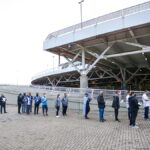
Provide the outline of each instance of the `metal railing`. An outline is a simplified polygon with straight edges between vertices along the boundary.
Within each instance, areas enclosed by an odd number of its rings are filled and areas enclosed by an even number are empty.
[[[92,100],[90,104],[91,108],[92,111],[96,111],[98,110],[97,105],[97,96],[98,96],[100,91],[103,91],[103,93],[106,104],[107,111],[112,111],[111,104],[112,104],[113,96],[114,95],[116,90],[100,89],[83,89],[79,88],[61,87],[42,86],[32,86],[34,85],[26,86],[7,85],[3,86],[0,86],[0,93],[3,93],[8,99],[7,104],[17,104],[17,97],[19,93],[26,93],[31,92],[31,93],[34,97],[37,91],[41,96],[45,92],[48,99],[48,105],[50,108],[54,108],[55,100],[58,93],[59,93],[62,99],[63,96],[66,92],[69,98],[69,108],[80,112],[81,110],[82,112],[82,100],[85,93],[89,93],[89,94],[92,98]],[[119,99],[120,97],[120,105],[122,109],[122,111],[126,111],[127,110],[126,107],[125,98],[127,94],[127,91],[125,90],[120,90]],[[135,91],[136,94],[139,102],[143,101],[142,100],[141,96],[142,98],[143,91]]]
[[[89,26],[98,24],[99,23],[100,23],[114,19],[127,16],[128,15],[129,15],[143,11],[150,9],[150,1],[140,4],[127,8],[114,12],[101,16],[98,17],[90,20],[88,20],[82,23],[82,29]],[[46,38],[46,40],[50,40],[49,39],[57,37],[57,36],[65,34],[71,32],[75,32],[75,30],[81,29],[81,24],[79,23],[77,24],[76,24],[72,26],[59,30],[55,32],[50,33]]]
[[[34,76],[32,77],[32,81],[41,77],[46,77],[50,75],[60,74],[73,71],[77,71],[75,67],[71,66],[66,67],[68,68],[61,69],[63,68],[59,66],[59,67],[52,68],[42,71],[38,73]],[[80,65],[79,64],[78,69],[82,69],[83,67],[84,66]],[[85,67],[89,66],[87,64],[86,63]]]

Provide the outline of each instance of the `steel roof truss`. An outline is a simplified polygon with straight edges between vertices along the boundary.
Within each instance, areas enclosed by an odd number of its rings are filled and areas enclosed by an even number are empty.
[[[72,60],[73,63],[76,59],[77,59],[81,52],[82,51],[79,51]]]
[[[128,83],[137,73],[141,68],[140,67],[133,73],[132,74],[128,80],[126,80],[126,83]]]
[[[141,50],[134,51],[121,53],[117,54],[114,54],[110,55],[112,54],[103,56],[103,58],[109,59],[108,58],[118,57],[130,55],[138,54],[142,53],[146,53],[150,52],[150,47],[146,48],[144,48]]]
[[[62,78],[62,76],[60,76],[59,80],[56,80],[56,85],[55,86],[59,85],[58,84],[58,82],[59,84]]]
[[[124,67],[123,70],[120,66],[120,71],[123,81],[124,82],[126,78],[126,72]]]
[[[53,81],[55,80],[51,81],[49,77],[46,77],[51,85],[54,86],[54,85]]]
[[[73,64],[73,62],[69,60],[65,55],[64,58],[77,70],[81,75],[81,72],[79,68]]]
[[[139,43],[138,42],[133,31],[129,28],[129,32],[133,39],[134,39],[135,43]]]
[[[101,60],[99,59],[104,59],[104,54],[110,50],[113,44],[112,45],[107,47],[98,57],[94,62],[91,66],[90,64],[90,67],[86,70],[86,74],[88,74],[91,70],[98,62],[99,61]]]
[[[142,84],[145,79],[146,81],[147,75],[145,75],[143,79],[142,77],[142,80],[138,83],[141,84]]]
[[[107,71],[101,68],[98,68],[101,70],[105,73],[114,78],[118,81],[120,81],[120,78],[117,77],[119,76],[117,76],[111,71]]]

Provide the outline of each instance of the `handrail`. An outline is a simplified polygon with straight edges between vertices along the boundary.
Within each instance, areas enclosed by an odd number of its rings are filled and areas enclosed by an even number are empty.
[[[139,12],[149,9],[150,9],[150,1],[147,2],[133,6],[114,12],[101,16],[98,17],[93,19],[88,20],[82,23],[82,29],[91,25],[95,25],[99,23],[114,19],[127,16],[128,15]],[[73,25],[65,28],[51,33],[47,36],[45,40],[50,40],[48,39],[54,38],[60,35],[67,34],[65,33],[73,32],[79,29],[81,29],[81,23],[80,23]]]

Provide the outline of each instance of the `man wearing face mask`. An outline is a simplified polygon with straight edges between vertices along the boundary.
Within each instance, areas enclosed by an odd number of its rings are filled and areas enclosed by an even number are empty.
[[[139,107],[138,101],[134,92],[132,92],[130,93],[129,102],[129,106],[131,115],[130,120],[130,126],[133,128],[139,128],[136,124],[136,119]]]
[[[48,107],[47,100],[45,92],[41,98],[42,108],[43,116],[46,116],[44,115],[48,116]]]
[[[144,109],[144,117],[145,121],[149,120],[149,111],[150,101],[149,92],[147,91],[146,90],[142,96],[142,98]]]

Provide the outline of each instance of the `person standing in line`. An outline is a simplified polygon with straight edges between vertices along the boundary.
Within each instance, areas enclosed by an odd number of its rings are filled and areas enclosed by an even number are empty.
[[[32,112],[32,105],[33,97],[30,92],[29,93],[28,97],[30,98],[30,112]]]
[[[131,114],[129,104],[129,99],[131,91],[128,91],[126,97],[126,107],[128,110],[128,118],[130,121]]]
[[[112,107],[114,108],[115,118],[116,121],[120,122],[119,118],[118,120],[118,116],[120,105],[119,96],[119,92],[118,89],[115,93],[115,95],[113,97]]]
[[[6,102],[7,100],[5,96],[3,95],[5,94],[1,94],[0,100],[1,102],[1,115],[2,113],[2,109],[4,109],[4,113],[8,113],[6,111]]]
[[[21,107],[23,99],[23,95],[20,93],[18,96],[17,102],[18,108],[18,114],[21,114]]]
[[[41,102],[41,98],[37,92],[36,95],[34,98],[34,114],[38,114],[39,110],[39,106]]]
[[[144,118],[146,121],[149,120],[149,111],[150,101],[149,92],[147,91],[146,90],[142,96],[142,98],[144,109]]]
[[[130,113],[131,111],[130,124],[128,124],[134,128],[139,128],[136,124],[136,119],[139,107],[138,101],[134,92],[131,92],[130,94],[129,101]]]
[[[85,93],[85,94],[83,98],[83,112],[85,119],[89,119],[88,114],[90,111],[90,104],[91,98],[89,98],[88,93]]]
[[[0,96],[0,112],[2,112],[2,100]]]
[[[29,93],[26,98],[27,98],[27,109],[26,113],[29,115],[31,111],[31,104],[32,98],[30,94],[31,93]]]
[[[68,100],[67,93],[64,93],[64,97],[62,99],[62,112],[63,116],[64,116],[68,115],[66,114],[68,106]]]
[[[27,97],[26,93],[23,94],[22,103],[22,113],[26,113],[27,111]]]
[[[99,111],[99,120],[100,122],[104,122],[105,121],[104,116],[105,103],[103,95],[103,91],[102,90],[97,98],[98,105]]]
[[[57,119],[59,117],[59,113],[61,102],[60,94],[58,94],[55,102],[56,114]]]
[[[44,117],[45,115],[48,116],[48,109],[47,100],[45,92],[41,98],[42,107],[43,115]]]

